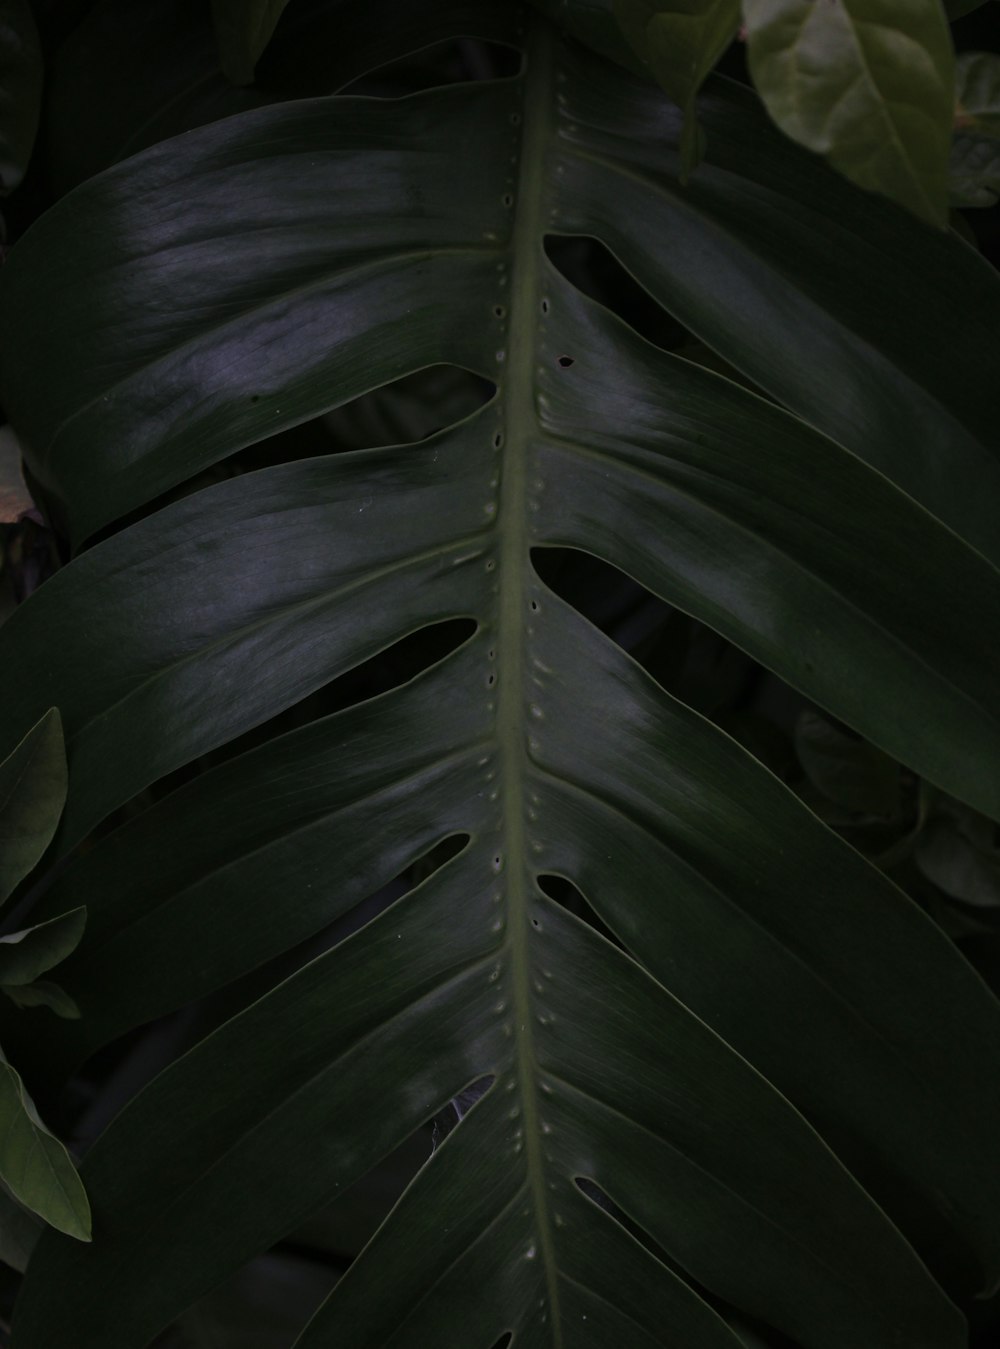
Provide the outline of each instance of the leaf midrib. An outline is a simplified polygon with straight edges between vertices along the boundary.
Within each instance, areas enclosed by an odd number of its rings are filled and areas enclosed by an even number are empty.
[[[505,950],[509,960],[513,1042],[524,1145],[524,1161],[546,1289],[553,1348],[563,1349],[556,1256],[542,1145],[533,999],[530,980],[532,883],[529,879],[527,709],[531,595],[537,590],[530,558],[528,451],[540,431],[535,405],[535,367],[542,298],[545,166],[553,124],[552,100],[554,36],[547,22],[532,18],[525,44],[525,91],[521,115],[523,128],[514,194],[509,331],[513,340],[500,392],[505,438],[498,509],[497,688],[496,724],[507,916]]]

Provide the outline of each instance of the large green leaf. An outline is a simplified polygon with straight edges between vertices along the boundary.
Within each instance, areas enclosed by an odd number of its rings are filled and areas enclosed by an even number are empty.
[[[833,165],[860,186],[885,194],[929,222],[943,226],[947,219],[947,167],[954,97],[954,59],[946,17],[938,0],[743,0],[750,69],[756,86],[778,126],[798,142],[828,157]]]
[[[56,708],[49,708],[0,763],[0,904],[5,900],[41,859],[56,831],[66,798],[67,775],[61,718]]]
[[[934,1278],[968,1291],[1000,1275],[998,1004],[941,931],[737,744],[671,696],[540,580],[531,553],[558,546],[594,554],[725,634],[868,739],[987,814],[1000,815],[997,652],[980,636],[1000,618],[993,387],[975,373],[997,343],[998,282],[972,251],[854,192],[768,129],[749,94],[713,80],[703,101],[711,153],[688,189],[677,188],[679,117],[656,90],[560,39],[543,20],[485,2],[436,7],[419,40],[465,28],[524,49],[521,74],[392,100],[326,98],[255,111],[155,147],[79,189],[24,238],[2,277],[3,387],[33,467],[82,542],[107,530],[0,629],[0,694],[15,732],[52,700],[63,709],[73,772],[60,853],[152,781],[248,731],[399,639],[444,620],[470,619],[471,636],[409,681],[218,763],[66,862],[39,907],[39,919],[85,903],[89,938],[63,967],[82,1019],[31,1028],[33,1048],[63,1071],[113,1037],[234,980],[325,929],[329,946],[196,1044],[132,1101],[84,1161],[98,1238],[88,1250],[47,1235],[34,1253],[15,1323],[15,1349],[138,1349],[196,1299],[327,1203],[477,1081],[490,1088],[442,1143],[299,1341],[301,1345],[493,1345],[510,1330],[518,1347],[660,1343],[740,1349],[719,1308],[730,1304],[811,1349],[962,1349],[964,1322]],[[276,464],[158,506],[158,498],[225,456],[402,376],[444,363],[495,383],[487,405],[422,441]],[[543,250],[547,232],[602,239],[661,303],[785,408],[647,342],[557,272]],[[450,838],[451,859],[359,928],[358,907]],[[577,886],[613,941],[549,896],[554,876]]]

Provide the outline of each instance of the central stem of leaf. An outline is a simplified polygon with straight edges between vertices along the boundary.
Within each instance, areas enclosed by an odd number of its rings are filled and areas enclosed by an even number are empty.
[[[516,1068],[520,1101],[519,1127],[537,1235],[523,1258],[542,1262],[553,1345],[558,1349],[563,1345],[554,1239],[542,1137],[532,984],[532,949],[541,936],[535,931],[538,891],[531,861],[529,739],[533,709],[530,693],[530,646],[534,624],[545,620],[540,610],[540,587],[530,560],[531,459],[538,432],[535,399],[538,336],[541,325],[545,260],[543,245],[546,204],[546,155],[553,124],[554,34],[546,22],[533,19],[526,47],[525,93],[522,111],[511,118],[521,126],[510,275],[509,351],[503,355],[507,373],[501,384],[506,434],[498,517],[499,551],[497,730],[506,855],[507,937]]]

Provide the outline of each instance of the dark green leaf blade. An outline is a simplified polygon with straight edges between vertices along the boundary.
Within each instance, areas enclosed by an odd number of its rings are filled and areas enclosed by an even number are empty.
[[[939,0],[913,0],[905,6],[883,0],[744,0],[749,65],[754,82],[776,124],[793,139],[828,158],[835,168],[866,189],[883,193],[929,223],[943,226],[947,221],[947,162],[953,106],[954,59],[948,27]]]
[[[56,708],[49,708],[0,764],[0,904],[5,900],[41,859],[55,833],[64,805],[67,789],[67,775],[61,719]]]
[[[28,719],[49,686],[73,693],[63,710],[74,767],[59,847],[68,848],[114,808],[157,777],[264,720],[425,623],[476,613],[491,588],[488,529],[495,471],[491,455],[470,453],[470,447],[493,446],[494,418],[486,408],[471,420],[420,444],[302,461],[238,478],[189,498],[87,553],[52,579],[0,629],[0,653],[46,647],[56,613],[66,624],[59,649],[89,671],[85,679],[57,661],[22,670],[19,692],[7,685],[12,724]],[[227,534],[214,545],[212,566],[206,574],[204,536],[225,524]],[[148,627],[139,618],[151,605],[170,619]],[[303,571],[298,550],[314,545],[316,564]],[[255,584],[246,587],[247,559],[254,559]],[[245,685],[248,662],[257,670],[252,690]],[[195,645],[188,634],[189,618],[201,632]],[[197,588],[178,581],[197,574]]]
[[[989,0],[944,0],[945,11],[950,21],[958,19],[984,5]]]
[[[0,1054],[0,1178],[19,1202],[57,1230],[87,1243],[91,1238],[90,1209],[85,1191],[65,1146],[47,1130],[38,1116],[18,1074]]]
[[[676,702],[543,586],[531,553],[554,543],[592,552],[794,664],[793,635],[835,649],[823,696],[839,709],[874,660],[873,697],[900,737],[926,711],[919,752],[942,763],[947,739],[985,797],[994,665],[969,651],[952,595],[931,581],[932,634],[915,624],[895,529],[964,586],[996,586],[984,557],[936,519],[920,471],[884,477],[870,466],[915,390],[957,523],[978,495],[982,538],[993,480],[966,471],[990,458],[984,393],[953,378],[983,333],[923,361],[934,305],[884,317],[869,294],[892,207],[849,204],[802,254],[786,245],[851,197],[777,141],[736,170],[747,99],[719,84],[704,103],[727,137],[686,194],[676,193],[675,117],[654,92],[597,66],[532,22],[524,32],[525,69],[510,79],[389,104],[339,99],[260,114],[159,149],[75,195],[99,274],[113,253],[128,274],[93,294],[135,345],[124,357],[79,341],[82,311],[35,351],[74,353],[79,382],[51,409],[24,393],[35,456],[67,499],[89,492],[77,536],[131,508],[151,508],[148,518],[81,555],[22,609],[0,678],[19,722],[51,688],[67,694],[76,795],[67,843],[141,783],[226,741],[397,638],[446,618],[473,620],[475,636],[411,684],[208,773],[66,869],[84,877],[109,976],[133,953],[137,981],[169,943],[170,963],[144,1010],[159,1010],[220,885],[220,916],[201,969],[177,974],[182,999],[235,976],[331,918],[362,922],[380,887],[380,814],[397,863],[413,869],[435,844],[466,835],[465,847],[426,882],[259,998],[177,1061],[124,1111],[86,1159],[102,1233],[92,1253],[50,1236],[35,1255],[17,1318],[18,1349],[134,1349],[240,1262],[269,1246],[485,1076],[493,1086],[416,1183],[483,1199],[483,1239],[406,1241],[416,1304],[369,1302],[351,1333],[465,1343],[469,1294],[528,1349],[567,1345],[588,1316],[587,1345],[647,1335],[661,1313],[722,1347],[727,1335],[684,1286],[690,1280],[778,1326],[806,1349],[897,1349],[901,1339],[961,1349],[962,1320],[930,1276],[994,1279],[1000,1263],[991,1177],[997,1127],[998,1006],[938,930],[733,742]],[[155,509],[159,491],[268,432],[258,383],[271,372],[268,414],[313,418],[376,383],[416,370],[429,355],[490,377],[497,396],[464,422],[424,442],[283,465]],[[779,367],[796,417],[645,343],[547,267],[547,232],[586,234],[616,249],[651,292],[744,340],[759,326],[766,368]],[[915,223],[898,248],[914,272],[941,261],[950,302],[982,275]],[[163,826],[191,845],[129,922],[126,878],[163,857]],[[5,295],[28,294],[71,215],[65,208],[26,244]],[[855,380],[838,400],[797,350],[823,338]],[[570,881],[626,949],[603,940],[542,892]],[[19,652],[43,651],[54,627],[76,653],[31,687]],[[171,189],[185,182],[188,237],[168,223]],[[86,945],[66,966],[97,990]],[[994,314],[989,296],[974,299],[959,328]],[[224,949],[243,886],[246,932]],[[600,1185],[624,1225],[575,1186]],[[895,675],[906,680],[908,715],[893,706]],[[289,862],[294,899],[285,912],[279,878]],[[210,372],[202,411],[189,372]],[[155,275],[162,308],[139,305]],[[784,321],[761,325],[767,294]],[[122,1025],[136,986],[117,996]]]

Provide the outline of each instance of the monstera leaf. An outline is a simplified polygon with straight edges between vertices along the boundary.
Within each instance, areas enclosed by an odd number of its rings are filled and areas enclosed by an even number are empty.
[[[522,53],[518,74],[393,98],[325,97],[254,110],[154,146],[72,192],[17,245],[2,280],[4,398],[41,487],[80,550],[0,631],[0,698],[13,735],[50,703],[62,708],[71,759],[70,794],[55,848],[67,857],[36,918],[86,904],[88,933],[63,976],[82,1018],[33,1029],[35,1048],[64,1073],[113,1037],[224,986],[343,919],[424,857],[430,873],[388,907],[250,999],[135,1096],[84,1159],[95,1219],[90,1249],[46,1233],[33,1256],[13,1328],[15,1349],[140,1349],[189,1304],[330,1201],[463,1093],[463,1113],[298,1341],[300,1347],[679,1345],[739,1349],[736,1313],[809,1349],[961,1349],[966,1328],[954,1301],[993,1287],[1000,1273],[999,1006],[942,932],[745,750],[666,691],[540,577],[548,548],[593,554],[723,634],[870,742],[986,816],[1000,816],[997,644],[1000,472],[992,447],[1000,285],[970,248],[854,191],[770,129],[751,94],[714,79],[699,106],[710,156],[687,188],[677,184],[680,115],[663,94],[506,0],[438,0],[392,30],[405,5],[336,5],[341,57],[363,33],[397,34],[397,56],[457,31]],[[438,366],[460,367],[495,387],[486,404],[423,440],[275,463],[201,488],[192,480],[215,462],[401,378]],[[599,239],[669,313],[767,397],[652,345],[561,274],[545,250],[554,235]],[[412,678],[332,714],[211,756],[395,642],[458,619],[465,635]],[[200,771],[75,854],[76,843],[153,782],[201,758]]]

